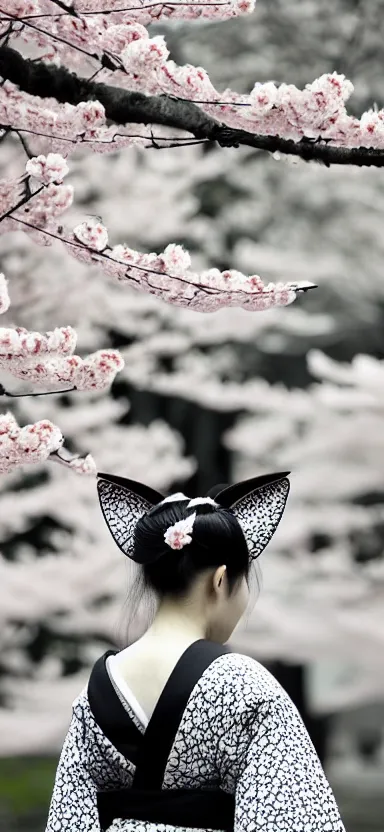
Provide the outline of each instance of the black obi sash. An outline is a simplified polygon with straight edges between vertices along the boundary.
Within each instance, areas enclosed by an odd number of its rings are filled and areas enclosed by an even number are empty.
[[[109,651],[96,662],[89,681],[88,694],[90,707],[96,721],[107,737],[120,752],[136,765],[132,788],[101,792],[97,796],[100,825],[103,832],[110,826],[115,818],[145,821],[182,827],[232,831],[234,824],[235,797],[218,788],[180,789],[162,789],[164,773],[177,731],[190,696],[195,686],[208,666],[221,655],[229,652],[227,648],[206,640],[199,640],[192,644],[182,655],[171,674],[157,703],[144,735],[139,730],[121,703],[114,689],[105,666],[106,658],[116,651]]]

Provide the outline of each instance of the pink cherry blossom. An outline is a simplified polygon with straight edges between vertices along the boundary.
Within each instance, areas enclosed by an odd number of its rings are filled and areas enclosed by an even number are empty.
[[[4,414],[0,414],[0,436],[6,435],[10,433],[13,429],[18,429],[18,424],[14,416],[10,411]]]
[[[104,105],[97,101],[88,101],[86,102],[80,102],[76,107],[76,113],[79,124],[79,128],[83,127],[87,131],[92,131],[105,125],[106,121]]]
[[[132,42],[141,39],[148,39],[149,37],[147,30],[145,27],[138,23],[129,23],[125,24],[108,25],[108,27],[101,37],[101,40],[104,50],[108,49],[116,54],[121,54],[126,47]]]
[[[56,353],[60,355],[72,354],[76,346],[77,335],[74,329],[70,327],[61,327],[49,332],[42,334],[38,332],[31,332],[23,328],[8,329],[6,328],[0,328],[0,357],[4,356],[8,359],[16,358],[30,359],[38,356]]]
[[[169,54],[169,51],[166,46],[165,41],[163,36],[157,36],[152,38],[133,40],[123,51],[121,55],[126,71],[136,73],[144,67],[146,72],[157,69],[165,63]]]
[[[363,114],[360,120],[360,135],[362,143],[364,146],[369,148],[374,147],[379,143],[384,146],[384,126],[383,111],[377,111],[371,110],[364,113]]]
[[[108,235],[107,230],[103,224],[96,218],[90,218],[90,219],[80,224],[73,229],[74,236],[83,244],[97,251],[102,251],[108,244]]]
[[[75,471],[77,473],[82,475],[96,477],[97,475],[97,467],[95,461],[92,456],[89,454],[84,457],[79,457],[75,458],[68,463],[71,470]]]
[[[251,104],[258,112],[260,114],[269,112],[276,104],[278,97],[278,89],[273,82],[263,83],[256,83],[250,94],[249,99]]]
[[[32,157],[26,164],[26,172],[45,185],[52,183],[60,184],[69,171],[66,160],[59,154],[49,152],[47,156],[41,155],[36,157]]]
[[[90,355],[77,367],[73,377],[73,382],[77,390],[87,391],[97,390],[99,391],[107,389],[111,384],[117,373],[121,371],[124,366],[124,362],[119,352],[115,350],[108,349],[104,350],[100,350]]]
[[[191,266],[191,259],[189,254],[182,246],[174,244],[169,244],[164,251],[160,258],[163,262],[165,271],[171,275],[178,275],[182,276],[185,272],[189,270]]]

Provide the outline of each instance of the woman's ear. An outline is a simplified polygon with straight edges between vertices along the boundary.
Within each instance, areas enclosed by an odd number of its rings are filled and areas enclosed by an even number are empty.
[[[213,587],[215,594],[223,591],[223,587],[225,583],[227,569],[224,564],[216,569],[213,578]]]

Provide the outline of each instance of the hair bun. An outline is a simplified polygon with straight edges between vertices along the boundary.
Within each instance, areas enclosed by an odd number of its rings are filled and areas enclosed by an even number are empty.
[[[222,484],[217,484],[209,489],[206,496],[214,499],[223,491],[230,486],[229,485],[228,483],[220,483]]]

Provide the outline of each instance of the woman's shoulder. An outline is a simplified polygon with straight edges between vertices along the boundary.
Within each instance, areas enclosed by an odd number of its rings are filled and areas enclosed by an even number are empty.
[[[229,650],[219,658],[222,663],[222,667],[228,673],[246,682],[253,682],[260,685],[273,692],[279,692],[282,688],[270,671],[256,659],[248,655]]]
[[[208,670],[207,681],[215,685],[216,689],[221,688],[226,697],[226,701],[229,702],[229,695],[235,700],[244,702],[245,707],[253,707],[261,702],[275,701],[281,699],[285,699],[287,695],[280,684],[270,672],[258,661],[252,657],[235,652],[228,652],[215,660]]]

